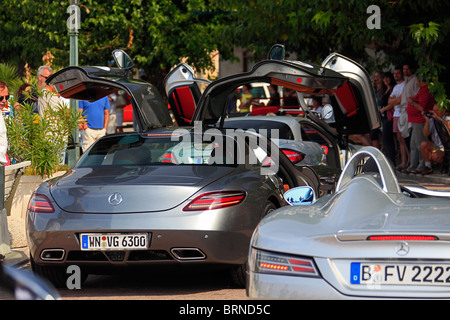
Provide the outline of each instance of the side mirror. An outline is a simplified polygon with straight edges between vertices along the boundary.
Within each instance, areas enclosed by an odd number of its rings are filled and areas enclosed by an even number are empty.
[[[322,115],[323,113],[322,119],[326,120],[333,121],[333,109],[331,105],[330,104],[326,104],[323,108],[322,111]]]
[[[268,57],[269,60],[284,60],[285,58],[285,49],[284,45],[278,44],[274,44],[276,45],[273,45],[269,52]]]
[[[285,192],[284,197],[287,202],[291,205],[308,205],[313,203],[317,200],[316,199],[315,193],[312,187],[308,186],[304,186],[300,187],[297,187],[289,190]]]
[[[117,65],[120,69],[127,70],[133,68],[134,64],[132,60],[128,54],[122,50],[118,49],[115,49],[112,54],[115,61]]]

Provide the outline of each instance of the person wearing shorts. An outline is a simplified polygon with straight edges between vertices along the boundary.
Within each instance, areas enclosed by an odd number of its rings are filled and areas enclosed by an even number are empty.
[[[108,125],[109,119],[110,102],[107,96],[93,102],[85,101],[79,101],[79,110],[86,118],[86,122],[80,123],[79,127],[81,138],[81,143],[82,151],[85,152],[95,141],[104,136],[105,136]]]
[[[116,109],[116,133],[124,132],[123,131],[123,109],[129,102],[129,98],[128,100],[127,95],[123,90],[119,90],[117,94]]]
[[[400,155],[400,164],[395,168],[398,170],[403,170],[407,168],[409,161],[409,151],[405,140],[398,125],[401,113],[401,97],[403,89],[405,84],[403,76],[403,71],[401,66],[397,66],[394,70],[393,74],[396,84],[393,89],[388,103],[394,105],[393,122],[393,132],[397,139],[399,147]]]
[[[116,133],[123,132],[123,108],[121,107],[117,108],[116,109]]]

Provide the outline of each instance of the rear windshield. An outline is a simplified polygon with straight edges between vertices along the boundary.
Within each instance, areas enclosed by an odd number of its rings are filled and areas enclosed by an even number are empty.
[[[196,142],[193,138],[185,139],[175,139],[172,141],[170,136],[158,137],[145,137],[138,135],[114,136],[108,137],[98,141],[89,151],[80,158],[77,167],[118,166],[136,166],[159,165],[234,165],[237,163],[234,159],[227,158],[226,147],[221,150],[220,142]]]

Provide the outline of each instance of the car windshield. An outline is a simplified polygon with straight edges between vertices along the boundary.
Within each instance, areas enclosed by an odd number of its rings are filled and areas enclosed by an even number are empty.
[[[100,140],[85,154],[79,160],[77,167],[120,166],[175,165],[229,165],[234,166],[238,163],[236,159],[237,155],[233,152],[236,148],[234,140],[231,144],[226,138],[224,143],[214,141],[197,141],[193,136],[189,135],[175,137],[170,134],[151,134],[145,135],[133,134],[107,137]]]

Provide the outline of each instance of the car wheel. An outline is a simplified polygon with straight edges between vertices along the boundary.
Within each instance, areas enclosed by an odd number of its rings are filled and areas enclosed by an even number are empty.
[[[262,217],[264,217],[273,211],[277,209],[276,205],[271,201],[267,201],[265,205]]]
[[[247,269],[247,263],[244,264],[236,266],[231,269],[231,278],[232,284],[238,287],[243,287],[244,289],[246,285]],[[276,206],[272,201],[267,201],[265,205],[264,210],[262,216],[263,217],[267,215],[278,208]]]
[[[233,285],[239,288],[245,288],[246,282],[246,280],[247,264],[245,262],[245,264],[234,266],[230,271],[231,280],[232,284]]]
[[[67,279],[69,278],[70,274],[67,273],[67,268],[60,266],[49,266],[37,265],[32,257],[30,259],[32,269],[34,273],[43,278],[47,279],[51,284],[57,288],[67,288]],[[87,272],[81,272],[80,284],[84,283],[88,276]]]

